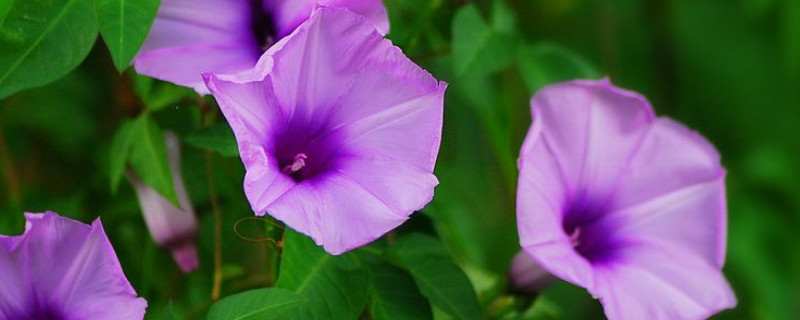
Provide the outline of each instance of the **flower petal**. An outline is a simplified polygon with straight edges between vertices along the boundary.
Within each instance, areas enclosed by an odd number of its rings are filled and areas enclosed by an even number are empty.
[[[560,164],[570,197],[591,202],[601,202],[608,198],[615,188],[621,175],[627,166],[640,141],[654,117],[652,108],[646,100],[637,94],[613,87],[607,79],[599,81],[576,81],[554,85],[543,89],[531,101],[534,121],[541,123],[541,139],[546,140],[554,156]]]
[[[23,237],[8,237],[0,235],[0,271],[0,307],[0,319],[11,319],[17,316],[25,313],[27,306],[27,300],[31,294],[28,277],[22,261],[24,253],[19,250],[19,243]]]
[[[698,258],[686,255],[680,250],[654,243],[641,243],[625,250],[628,262],[599,269],[597,278],[598,294],[609,320],[638,319],[644,317],[655,320],[668,320],[677,319],[698,320],[705,319],[718,312],[736,306],[736,300],[730,287],[719,269]]]
[[[125,277],[112,247],[103,230],[101,223],[98,219],[90,226],[48,212],[43,214],[26,214],[28,226],[22,245],[26,253],[27,262],[33,283],[39,294],[49,297],[48,302],[56,304],[73,318],[80,319],[100,319],[139,320],[143,318],[146,306],[144,299],[138,298]],[[54,263],[58,264],[60,268],[53,268]]]
[[[403,223],[408,216],[398,214],[391,208],[353,180],[342,175],[332,174],[323,178],[306,181],[291,189],[273,203],[268,209],[269,213],[294,229],[311,237],[318,245],[322,245],[328,253],[337,255],[370,242]]]
[[[233,73],[250,68],[255,64],[258,58],[257,49],[254,49],[245,42],[198,44],[140,52],[134,60],[134,64],[137,72],[146,75],[165,81],[192,88],[200,94],[210,93],[203,81],[202,73],[207,72]]]
[[[278,37],[284,37],[290,33],[306,20],[307,20],[316,6],[340,7],[346,8],[367,18],[381,34],[386,34],[389,30],[389,24],[387,12],[381,0],[264,0],[264,4],[267,9],[273,13]]]
[[[193,88],[199,93],[204,94],[208,93],[200,75],[204,72],[234,73],[252,67],[258,59],[260,51],[251,30],[250,21],[250,8],[247,0],[222,1],[214,0],[163,0],[146,40],[134,61],[137,72],[149,76]]]

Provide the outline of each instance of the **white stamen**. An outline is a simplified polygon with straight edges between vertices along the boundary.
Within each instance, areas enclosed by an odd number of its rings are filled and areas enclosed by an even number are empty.
[[[284,167],[282,171],[287,174],[291,174],[296,172],[303,168],[306,164],[306,162],[307,156],[303,153],[298,153],[294,158],[294,159],[293,163]]]
[[[580,245],[580,241],[581,229],[580,227],[576,227],[570,235],[569,234],[570,241],[573,247],[576,247]]]

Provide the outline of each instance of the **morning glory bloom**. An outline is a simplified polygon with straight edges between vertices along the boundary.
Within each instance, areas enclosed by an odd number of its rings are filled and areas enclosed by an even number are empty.
[[[555,276],[585,288],[600,300],[609,319],[647,319],[658,320],[703,319],[736,304],[736,299],[721,270],[725,258],[726,226],[725,172],[715,148],[699,134],[668,118],[656,118],[648,101],[640,95],[614,87],[606,78],[600,81],[576,81],[554,85],[540,90],[532,100],[533,124],[523,145],[519,161],[520,174],[517,199],[518,225],[522,247],[540,266]]]
[[[179,138],[172,132],[166,132],[164,135],[168,161],[175,190],[180,206],[176,206],[162,195],[139,179],[132,171],[128,173],[128,177],[133,185],[139,201],[146,224],[155,242],[166,249],[170,250],[175,261],[182,271],[186,273],[193,271],[198,267],[198,256],[196,248],[196,237],[198,226],[194,209],[188,195],[181,173],[181,162]]]
[[[290,33],[310,16],[311,11],[317,6],[344,7],[367,17],[383,35],[389,30],[388,16],[381,0],[162,0],[158,13],[148,36],[133,63],[138,73],[184,86],[191,87],[201,94],[209,93],[201,77],[202,72],[236,73],[253,67],[267,48]]]
[[[26,213],[27,224],[24,234],[19,236],[0,236],[0,313],[0,319],[15,320],[76,320],[81,319],[104,320],[143,320],[147,301],[138,297],[124,275],[113,248],[105,234],[99,219],[88,225],[63,217],[51,212],[40,214]]]
[[[246,168],[244,191],[255,213],[261,215],[268,213],[298,231],[310,236],[330,253],[339,254],[372,241],[401,224],[414,212],[430,202],[438,181],[432,172],[438,152],[442,127],[443,99],[446,87],[402,54],[401,50],[382,37],[364,17],[340,8],[319,8],[293,33],[268,50],[254,70],[236,75],[206,75],[206,82],[235,134],[242,160]]]

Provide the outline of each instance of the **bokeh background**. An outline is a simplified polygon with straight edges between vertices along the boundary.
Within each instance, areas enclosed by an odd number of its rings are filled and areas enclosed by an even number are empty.
[[[414,60],[451,85],[446,100],[445,134],[436,172],[442,182],[432,203],[402,228],[439,235],[470,278],[489,317],[499,316],[510,296],[506,282],[509,260],[519,249],[515,223],[516,156],[530,121],[528,100],[541,86],[574,78],[609,78],[619,86],[640,92],[649,98],[659,114],[674,117],[704,135],[716,145],[728,170],[729,246],[725,271],[739,300],[738,308],[720,313],[713,319],[746,319],[769,320],[800,319],[800,102],[800,0],[515,0],[511,1],[385,0],[392,20],[390,38]],[[102,42],[98,41],[86,60],[66,77],[42,87],[22,91],[0,101],[0,233],[19,234],[25,222],[20,212],[52,210],[87,222],[101,216],[130,281],[151,304],[148,318],[159,319],[161,314],[173,313],[180,319],[202,319],[210,301],[214,237],[211,201],[217,201],[222,214],[223,292],[227,294],[274,283],[273,243],[259,240],[269,225],[254,219],[241,190],[243,170],[240,160],[184,143],[183,174],[201,222],[200,238],[201,270],[186,276],[180,273],[167,254],[154,244],[146,230],[132,187],[125,180],[114,194],[108,187],[112,137],[122,122],[143,112],[141,88],[150,86],[163,93],[165,103],[152,114],[162,130],[172,130],[187,141],[200,129],[202,117],[217,128],[225,128],[225,121],[216,110],[203,111],[192,93],[136,76],[131,70],[119,76]],[[561,282],[541,294],[519,319],[604,319],[600,305],[583,290]]]

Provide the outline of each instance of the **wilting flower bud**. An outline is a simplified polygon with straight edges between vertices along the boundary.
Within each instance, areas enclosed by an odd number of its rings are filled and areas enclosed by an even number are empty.
[[[510,284],[515,291],[528,294],[535,294],[547,288],[555,279],[551,274],[544,269],[523,250],[516,254],[511,263],[509,274]]]
[[[196,235],[198,226],[194,210],[190,201],[181,175],[180,148],[178,137],[173,132],[166,132],[165,140],[169,165],[176,193],[180,204],[180,209],[152,188],[144,183],[132,172],[128,171],[128,177],[135,189],[146,223],[151,234],[156,243],[172,252],[173,257],[183,272],[191,272],[198,267],[198,258],[196,248]]]

